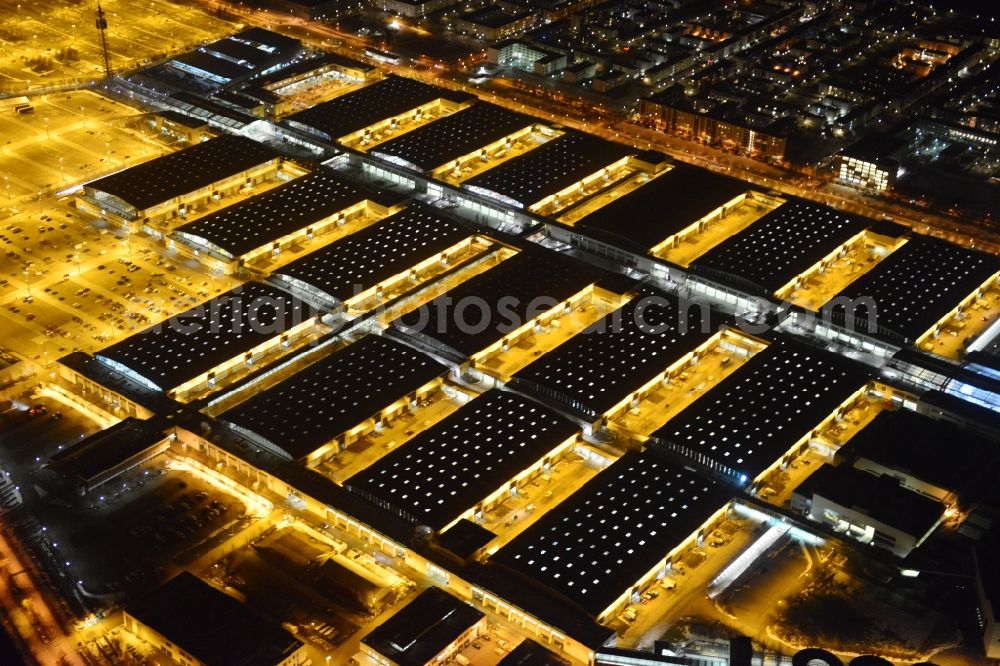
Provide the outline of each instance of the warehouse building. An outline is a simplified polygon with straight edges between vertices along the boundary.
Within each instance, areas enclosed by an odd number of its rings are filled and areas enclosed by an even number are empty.
[[[317,312],[297,299],[264,284],[249,282],[110,346],[95,356],[97,360],[152,391],[163,391],[178,399],[184,399],[203,391],[215,390],[220,381],[239,374],[268,358],[281,353],[294,343],[313,334],[318,318]]]
[[[865,231],[867,223],[864,219],[823,206],[796,199],[782,204],[747,227],[709,250],[692,263],[691,268],[695,272],[733,285],[747,292],[765,296],[771,296],[789,282],[819,262],[831,252],[835,252]]]
[[[85,438],[53,455],[50,460],[50,467],[70,482],[76,491],[84,495],[117,478],[125,473],[163,453],[169,446],[169,437],[162,429],[147,421],[129,417],[110,427]]]
[[[342,451],[374,429],[405,413],[440,389],[447,369],[429,358],[401,344],[377,335],[369,335],[329,355],[220,415],[221,421],[263,449],[288,460],[305,460],[311,467]]]
[[[244,82],[252,78],[268,74],[290,63],[302,53],[302,45],[300,41],[280,34],[259,28],[249,28],[230,36],[204,45],[195,50],[187,52],[168,61],[167,65],[184,75],[213,88]]]
[[[369,64],[333,53],[324,53],[316,57],[296,62],[269,75],[255,80],[251,85],[240,89],[240,93],[262,103],[268,116],[273,117],[284,116],[292,110],[291,100],[288,96],[293,90],[320,83],[332,81],[340,81],[346,83],[359,83],[377,80],[381,75],[380,70]]]
[[[320,242],[334,231],[342,235],[360,229],[401,208],[404,196],[350,182],[330,169],[321,166],[316,171],[177,228],[170,237],[173,245],[202,260],[211,268],[235,274],[245,267],[264,269],[284,251],[294,245],[313,241]]]
[[[631,394],[659,378],[665,370],[714,336],[716,328],[702,318],[705,312],[701,307],[680,303],[676,297],[659,291],[644,289],[624,305],[594,325],[592,331],[576,336],[533,362],[514,376],[512,387],[538,395],[579,412],[591,421],[606,413]]]
[[[174,227],[190,212],[261,182],[273,179],[278,173],[281,161],[277,153],[265,145],[241,136],[223,135],[87,183],[76,199],[76,207],[121,226],[127,226],[134,232],[148,225]]]
[[[206,666],[301,666],[308,662],[306,646],[280,626],[266,621],[247,608],[243,603],[186,572],[181,573],[141,599],[128,604],[123,613],[124,628],[176,664],[198,664]]]
[[[347,487],[395,508],[436,532],[445,532],[461,519],[477,521],[488,511],[543,474],[571,450],[577,440],[578,427],[551,410],[509,392],[492,390],[467,403],[442,421],[419,434],[346,482]]]
[[[706,225],[714,213],[724,215],[738,203],[738,198],[748,196],[751,191],[748,183],[689,165],[677,164],[666,169],[632,191],[614,199],[582,217],[575,225],[582,231],[609,242],[643,254],[656,251],[660,246],[670,246],[680,242],[693,225]],[[662,206],[663,202],[670,200],[670,206]],[[635,177],[643,182],[641,173]]]
[[[541,253],[534,249],[525,249],[491,269],[467,280],[447,292],[447,298],[437,298],[428,304],[425,311],[409,313],[393,321],[391,325],[432,348],[443,357],[462,364],[471,359],[473,365],[507,349],[516,339],[532,333],[535,321],[547,313],[569,312],[594,296],[596,283],[603,275],[594,269],[558,255]]]
[[[530,639],[525,639],[520,643],[498,663],[498,666],[570,666],[570,662],[550,651],[540,644]]]

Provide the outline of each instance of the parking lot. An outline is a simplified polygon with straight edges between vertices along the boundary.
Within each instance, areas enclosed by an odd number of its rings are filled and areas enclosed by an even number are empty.
[[[125,336],[186,309],[237,285],[238,281],[220,274],[208,274],[195,261],[185,260],[145,237],[124,237],[94,226],[62,201],[56,206],[42,213],[24,214],[0,224],[0,250],[6,257],[0,279],[0,320],[6,332],[4,346],[29,358],[48,364],[71,351],[93,352]]]
[[[39,192],[49,192],[92,179],[108,172],[141,162],[172,150],[171,144],[147,126],[140,110],[88,90],[33,96],[28,100],[34,112],[20,115],[7,105],[0,106],[0,172],[3,176],[1,199],[5,208],[30,206],[31,197],[37,200]]]
[[[2,453],[0,465],[17,476],[17,469],[33,470],[50,456],[98,430],[100,425],[84,415],[48,398],[30,398],[26,396],[13,401],[0,401],[0,449]],[[23,484],[27,479],[17,478]]]
[[[95,27],[96,3],[78,3],[59,0],[40,0],[32,2],[1,0],[0,13],[7,19],[0,28],[0,91],[21,90],[36,86],[101,77],[104,71],[99,34]],[[116,72],[181,49],[235,32],[237,25],[206,11],[198,4],[184,4],[167,0],[106,0],[102,3],[108,23],[107,38],[112,68]]]
[[[244,505],[235,498],[191,474],[165,469],[161,458],[107,484],[81,500],[77,510],[69,513],[61,501],[47,502],[35,512],[46,532],[68,562],[72,572],[89,593],[132,592],[149,589],[175,570],[175,565],[192,557],[216,535],[228,535],[241,529]]]

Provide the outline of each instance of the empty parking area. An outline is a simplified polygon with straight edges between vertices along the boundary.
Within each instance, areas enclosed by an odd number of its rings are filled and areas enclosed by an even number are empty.
[[[146,115],[137,109],[87,90],[29,97],[27,102],[34,111],[21,115],[6,105],[0,108],[0,135],[3,149],[0,153],[0,174],[4,175],[0,199],[6,207],[15,206],[24,207],[26,200],[43,192],[56,191],[111,171],[135,164],[171,151],[170,144],[154,133],[145,119]]]
[[[40,0],[36,2],[1,0],[0,14],[7,18],[0,27],[0,90],[20,90],[35,86],[101,77],[104,70],[99,33],[95,28],[96,3],[77,3],[58,0]],[[165,0],[107,0],[102,3],[108,25],[106,33],[112,69],[118,72],[151,59],[234,32],[236,25],[208,12],[200,6]]]

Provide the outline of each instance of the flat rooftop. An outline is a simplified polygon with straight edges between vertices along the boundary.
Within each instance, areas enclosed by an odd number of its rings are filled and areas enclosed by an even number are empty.
[[[171,63],[179,63],[191,68],[199,70],[228,81],[241,78],[252,74],[252,67],[239,64],[232,61],[201,50],[193,50],[179,55],[172,59]]]
[[[509,160],[462,183],[462,188],[499,199],[521,208],[527,208],[545,198],[566,188],[609,165],[635,152],[631,147],[602,139],[592,135],[574,131],[567,132],[522,155]]]
[[[272,52],[285,52],[294,50],[301,46],[301,42],[297,39],[269,30],[257,27],[250,27],[232,35],[228,39],[236,41]]]
[[[570,666],[570,662],[564,658],[552,652],[540,644],[530,639],[524,639],[520,644],[500,661],[497,666]]]
[[[390,75],[381,80],[290,116],[285,121],[309,129],[322,135],[331,141],[438,99],[448,99],[459,103],[474,99],[471,95],[430,85],[411,79]]]
[[[66,476],[86,480],[94,479],[109,470],[152,447],[166,438],[162,428],[143,420],[130,417],[106,429],[100,431],[58,452],[51,457],[51,466]]]
[[[416,598],[369,633],[361,641],[399,666],[423,666],[448,647],[451,643],[483,618],[484,614],[471,606],[439,588],[432,587],[423,591]]]
[[[270,147],[242,136],[223,135],[110,175],[87,184],[86,189],[102,192],[115,196],[140,211],[208,186],[279,157]]]
[[[346,485],[376,496],[413,516],[423,524],[440,531],[521,472],[579,431],[579,427],[551,410],[529,400],[505,391],[491,390],[467,403],[433,427],[425,430],[366,469],[347,480]]]
[[[284,661],[302,646],[301,642],[278,625],[265,621],[240,602],[185,571],[139,600],[127,604],[124,611],[154,630],[202,663],[212,666],[273,666]]]
[[[997,443],[947,421],[935,419],[904,409],[893,411],[882,411],[865,427],[851,438],[839,451],[839,455],[851,460],[863,458],[953,492],[959,492],[987,472],[991,463],[1000,456],[1000,447]]]
[[[854,323],[858,330],[911,343],[917,339],[1000,269],[1000,257],[961,247],[939,239],[914,235],[907,243],[892,253],[867,274],[851,284],[837,295],[837,301],[825,308],[837,319],[847,315],[843,298],[855,302]],[[860,299],[869,299],[876,305],[873,313]]]
[[[317,312],[301,301],[263,283],[249,282],[135,334],[101,351],[95,357],[105,362],[110,361],[115,369],[127,371],[164,391],[170,390],[210,370],[225,361],[238,356],[276,337],[282,332],[315,316]]]
[[[231,257],[239,257],[278,239],[306,228],[346,208],[366,200],[390,207],[403,202],[403,196],[353,183],[324,166],[313,172],[178,228],[175,233],[180,233],[215,247]]]
[[[602,471],[491,557],[490,562],[500,564],[541,583],[579,605],[591,616],[596,618],[648,571],[692,534],[733,496],[734,488],[723,485],[664,457],[657,451],[648,450],[642,453],[631,451]]]
[[[863,387],[869,378],[868,368],[838,355],[781,338],[761,351],[651,435],[656,442],[714,468],[727,470],[744,482],[753,480],[783,455],[854,393]]]
[[[739,195],[753,189],[750,183],[690,165],[679,164],[630,193],[602,207],[578,221],[576,226],[597,232],[601,238],[619,239],[646,252],[666,239],[681,231]]]
[[[765,215],[745,229],[711,249],[692,263],[692,270],[706,272],[762,294],[772,294],[798,275],[807,270],[849,239],[865,230],[868,224],[863,218],[841,212],[827,206],[795,199],[783,204]]]
[[[359,424],[406,395],[446,372],[446,368],[427,357],[401,344],[377,335],[370,335],[332,353],[319,361],[220,415],[220,420],[252,432],[284,450],[295,460],[305,457],[347,430]]]
[[[433,208],[414,202],[409,207],[347,237],[310,253],[278,270],[277,274],[302,282],[342,302],[390,277],[408,269],[472,235],[469,230],[440,216]]]
[[[646,288],[624,305],[592,326],[536,360],[515,375],[515,385],[559,394],[563,400],[593,416],[605,413],[629,394],[651,380],[679,358],[697,347],[714,334],[715,330],[702,324],[703,308],[679,302],[675,296]]]
[[[405,331],[429,337],[465,356],[470,356],[499,341],[502,337],[595,282],[602,274],[597,270],[552,252],[527,248],[487,271],[469,279],[447,292],[448,300],[436,298],[423,308],[394,320],[391,324]]]
[[[428,172],[501,139],[517,131],[530,127],[539,121],[535,118],[484,102],[477,102],[476,104],[380,144],[370,151],[371,155],[420,172]]]
[[[266,64],[274,58],[273,54],[241,41],[226,38],[200,46],[199,50],[240,63],[249,68],[255,70]]]
[[[887,475],[880,476],[846,465],[835,466],[825,463],[795,489],[796,494],[808,497],[819,495],[841,506],[855,510],[877,521],[919,538],[928,533],[942,517],[944,508],[939,502],[899,485],[899,480]]]

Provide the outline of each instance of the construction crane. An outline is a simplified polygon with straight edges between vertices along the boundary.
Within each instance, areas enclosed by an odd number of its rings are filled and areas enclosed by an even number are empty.
[[[112,75],[112,70],[110,60],[110,56],[106,36],[106,32],[108,25],[105,13],[101,6],[100,2],[98,2],[96,23],[96,27],[99,29],[101,37],[102,52],[106,77],[111,79]]]

